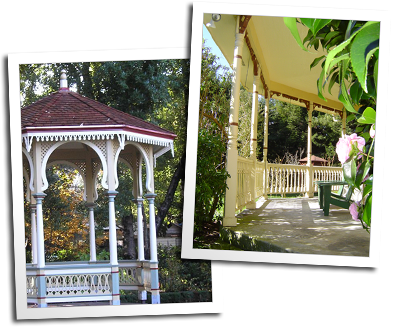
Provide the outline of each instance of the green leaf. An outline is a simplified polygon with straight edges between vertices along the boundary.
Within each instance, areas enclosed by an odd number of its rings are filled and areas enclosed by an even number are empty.
[[[330,64],[328,70],[330,70],[332,68],[338,63],[342,61],[347,60],[350,58],[350,54],[348,53],[346,53],[342,55],[333,59]]]
[[[330,31],[325,37],[323,42],[323,46],[328,48],[327,46],[333,38],[337,37],[341,34],[340,33],[339,31]]]
[[[315,36],[317,33],[318,32],[329,23],[333,20],[330,19],[315,19],[313,23],[312,31]]]
[[[379,50],[377,50],[375,54],[375,55],[377,59],[375,62],[374,67],[374,74],[373,72],[374,78],[375,87],[377,90],[377,86],[378,72],[378,62],[379,54]]]
[[[327,101],[325,97],[324,97],[322,93],[323,89],[324,76],[324,72],[322,69],[319,79],[317,81],[318,92],[318,96],[324,100],[325,101]]]
[[[352,85],[350,89],[350,96],[354,104],[359,104],[360,99],[363,93],[361,86],[357,80],[352,84]]]
[[[363,189],[363,198],[367,195],[372,191],[372,185],[365,185]]]
[[[371,24],[364,28],[360,29],[353,41],[350,49],[352,66],[355,73],[362,87],[366,93],[368,92],[367,87],[366,79],[368,70],[367,70],[369,61],[374,53],[379,47],[380,22],[372,22],[375,24]]]
[[[346,40],[333,49],[328,53],[325,65],[325,74],[327,73],[330,63],[334,58],[337,55],[349,45],[354,37],[355,37],[362,31],[371,25],[372,25],[377,22],[368,22],[363,26],[358,30],[358,31],[353,34]]]
[[[300,18],[301,23],[303,24],[311,30],[313,34],[313,29],[314,19],[310,18]]]
[[[326,59],[324,70],[324,74],[325,76],[328,70],[331,65],[331,63],[336,55],[340,53],[343,50],[350,44],[351,40],[352,39],[348,39],[329,52]]]
[[[369,107],[367,107],[364,111],[362,115],[357,121],[358,122],[364,124],[375,124],[376,120],[376,112],[373,108]]]
[[[357,168],[356,163],[354,159],[351,159],[351,160],[344,163],[343,166],[343,170],[344,178],[347,183],[352,186],[355,186],[355,181],[357,170]]]
[[[298,44],[304,51],[308,51],[304,46],[301,41],[297,26],[297,22],[296,18],[290,17],[284,17],[284,22],[292,34]]]
[[[330,82],[328,87],[328,91],[331,95],[331,90],[333,86],[336,82],[336,80],[338,76],[339,72],[337,71],[332,74]]]
[[[369,227],[371,224],[371,220],[372,202],[372,194],[373,193],[369,194],[366,200],[364,207],[363,216],[362,214],[362,219]]]
[[[317,58],[311,63],[310,68],[311,69],[317,65],[321,60],[321,59],[325,58],[325,55],[322,56]]]
[[[357,172],[357,174],[355,182],[355,186],[358,188],[360,188],[361,183],[363,182],[368,173],[371,166],[370,162],[368,160],[363,162],[362,162]]]

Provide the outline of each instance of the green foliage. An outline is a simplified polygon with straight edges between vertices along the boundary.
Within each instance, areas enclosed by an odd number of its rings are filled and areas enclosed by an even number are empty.
[[[181,251],[180,247],[170,247],[159,245],[158,250],[158,257],[160,265],[159,272],[160,291],[165,292],[194,291],[212,291],[211,265],[211,261],[197,260],[181,259]]]
[[[206,222],[213,222],[215,215],[221,217],[216,211],[223,206],[226,186],[226,180],[228,176],[225,166],[225,162],[227,143],[227,135],[226,128],[228,124],[228,119],[231,89],[231,76],[226,69],[217,64],[217,57],[210,53],[210,49],[204,46],[202,52],[199,123],[196,180],[195,219],[194,224],[195,228],[195,232],[201,230]],[[223,69],[223,74],[219,76],[218,72]]]
[[[295,154],[300,151],[300,146],[306,147],[307,141],[307,112],[305,108],[292,104],[274,100],[270,100],[269,115],[269,126],[268,130],[269,134],[268,143],[268,153],[267,157],[269,162],[275,162],[276,159],[282,159],[285,157],[286,153]],[[258,136],[257,140],[261,150],[263,150],[264,138],[264,113],[261,113],[261,118],[259,122]],[[262,154],[258,156],[261,160],[263,155]]]

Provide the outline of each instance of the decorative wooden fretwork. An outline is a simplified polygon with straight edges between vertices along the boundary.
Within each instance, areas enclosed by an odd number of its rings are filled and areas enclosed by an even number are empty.
[[[46,276],[46,292],[48,297],[78,296],[87,295],[96,295],[111,294],[111,276],[107,273],[102,274],[85,274],[63,275]]]
[[[141,276],[140,275],[141,269],[139,268],[140,269],[133,267],[119,267],[119,285],[122,286],[134,286],[143,285],[140,280]]]

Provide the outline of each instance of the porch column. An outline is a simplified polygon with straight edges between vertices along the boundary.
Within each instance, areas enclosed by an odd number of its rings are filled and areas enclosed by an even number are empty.
[[[341,115],[342,121],[342,139],[346,133],[346,125],[347,115],[346,110],[345,108],[342,112],[342,117]]]
[[[157,194],[151,193],[145,194],[145,196],[149,202],[149,218],[150,240],[150,257],[151,261],[150,265],[151,277],[151,294],[152,304],[160,304],[159,282],[158,271],[157,245],[156,230],[155,214],[154,201]]]
[[[244,41],[244,34],[236,33],[235,38],[235,44],[233,66],[234,75],[233,73],[230,107],[229,122],[229,128],[227,152],[226,168],[230,176],[226,181],[228,188],[226,192],[223,225],[226,226],[236,226],[237,222],[235,215],[236,209],[237,187],[237,179],[238,173],[237,169],[238,157],[237,143],[238,129],[238,118],[240,95],[240,82],[242,62],[242,52]]]
[[[314,196],[313,177],[313,166],[311,161],[312,151],[312,119],[313,103],[309,101],[308,118],[308,126],[307,147],[307,167],[306,186],[306,190],[305,197],[307,197],[311,198]]]
[[[252,172],[251,179],[251,201],[248,203],[247,208],[256,208],[256,201],[257,197],[256,188],[256,172],[257,160],[256,156],[257,142],[257,134],[258,112],[258,97],[259,93],[258,89],[259,85],[259,68],[257,71],[257,75],[254,75],[253,85],[252,102],[251,125],[250,148],[250,157],[254,163],[254,168]]]
[[[120,305],[119,282],[119,272],[117,252],[117,235],[116,230],[115,207],[115,198],[118,192],[116,191],[107,191],[109,201],[108,205],[109,209],[109,237],[110,259],[111,270],[112,286],[112,298],[111,305]]]
[[[263,195],[266,200],[268,197],[268,192],[269,188],[268,179],[269,174],[268,171],[267,157],[268,153],[268,136],[269,110],[270,92],[268,88],[265,92],[265,97],[264,118],[264,133],[263,154],[263,162],[264,166],[263,173]]]
[[[31,239],[32,251],[31,249],[32,257],[32,264],[37,264],[37,233],[36,214],[36,204],[30,204],[31,218]]]
[[[90,261],[95,263],[96,259],[96,250],[95,233],[95,229],[94,210],[95,204],[93,203],[87,203],[86,205],[88,209],[89,215],[89,231],[90,251]]]

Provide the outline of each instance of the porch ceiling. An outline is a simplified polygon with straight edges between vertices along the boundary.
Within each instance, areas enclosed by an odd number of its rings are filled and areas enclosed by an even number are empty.
[[[256,56],[266,83],[271,91],[275,91],[306,100],[335,109],[341,110],[343,106],[337,99],[339,87],[334,85],[331,96],[327,91],[324,95],[328,101],[326,102],[317,96],[317,79],[320,74],[320,65],[310,69],[310,65],[315,58],[324,55],[322,50],[305,52],[298,45],[283,21],[283,17],[257,16],[252,16],[246,30],[252,48]],[[222,15],[220,21],[215,23],[216,27],[207,29],[231,66],[233,61],[236,25],[236,15]],[[253,64],[248,47],[244,42],[243,53],[243,63],[241,77],[241,84],[249,91],[253,90]],[[299,24],[299,30],[302,40],[308,31]],[[204,14],[204,25],[211,20],[211,14]],[[274,96],[274,98],[289,102],[289,99]],[[293,102],[300,105],[305,106],[303,103]]]

